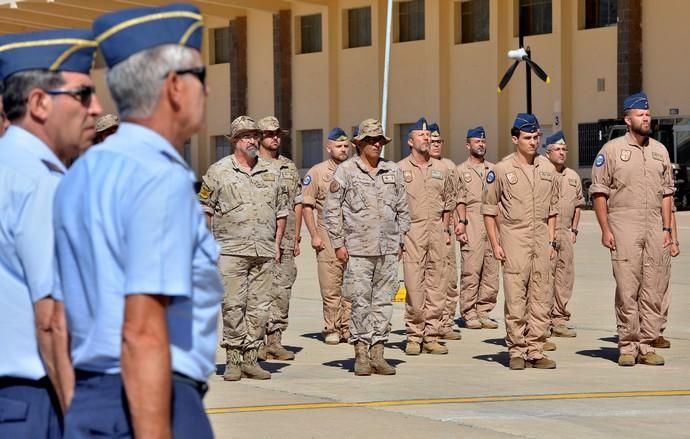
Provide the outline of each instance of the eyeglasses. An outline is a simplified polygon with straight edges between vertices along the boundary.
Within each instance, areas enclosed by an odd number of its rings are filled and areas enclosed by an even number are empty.
[[[385,138],[382,136],[373,137],[369,136],[365,136],[362,140],[363,143],[372,145],[378,143],[382,144],[385,143]]]
[[[268,138],[281,137],[281,132],[278,130],[274,131],[263,131],[262,133],[262,137],[264,138]]]
[[[206,71],[206,67],[204,66],[193,67],[193,68],[177,70],[173,71],[175,74],[180,75],[190,74],[195,76],[199,80],[201,84],[205,87]]]
[[[88,107],[91,105],[92,98],[95,93],[95,87],[91,86],[83,86],[76,89],[69,90],[53,89],[44,91],[50,95],[68,95],[74,98],[80,102],[83,106]]]

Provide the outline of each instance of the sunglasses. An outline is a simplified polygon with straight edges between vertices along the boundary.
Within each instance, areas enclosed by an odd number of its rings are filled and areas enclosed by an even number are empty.
[[[45,90],[46,93],[50,95],[68,95],[72,97],[81,103],[84,107],[89,107],[91,103],[93,95],[95,94],[95,86],[83,86],[76,89],[66,90],[57,89]]]
[[[199,66],[191,68],[178,70],[172,72],[178,75],[183,75],[190,74],[196,77],[205,88],[206,70],[206,66]]]

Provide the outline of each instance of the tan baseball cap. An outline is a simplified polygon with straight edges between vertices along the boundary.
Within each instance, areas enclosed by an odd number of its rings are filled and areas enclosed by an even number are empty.
[[[258,129],[263,132],[266,131],[279,131],[283,134],[287,133],[287,130],[281,129],[279,121],[275,116],[268,116],[261,119],[257,122]]]
[[[102,116],[97,119],[95,125],[95,130],[97,134],[108,129],[112,127],[115,127],[119,125],[119,116],[112,114],[107,114]]]
[[[233,120],[231,124],[230,134],[226,136],[228,138],[232,140],[240,134],[247,132],[260,132],[256,122],[250,117],[245,115],[242,115]]]
[[[363,140],[366,137],[381,137],[385,138],[385,144],[389,143],[392,139],[386,136],[385,136],[383,131],[382,126],[380,121],[375,119],[366,119],[359,124],[358,133],[354,138],[354,140],[359,141]]]

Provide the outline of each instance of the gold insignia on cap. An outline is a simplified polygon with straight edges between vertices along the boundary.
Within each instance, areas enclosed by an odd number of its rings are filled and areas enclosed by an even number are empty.
[[[427,130],[427,124],[428,123],[424,122],[422,124],[422,130]]]
[[[184,44],[191,34],[203,24],[202,15],[188,11],[170,11],[146,15],[121,22],[100,34],[96,38],[96,42],[100,43],[116,33],[133,26],[153,21],[174,18],[189,18],[195,20],[195,21],[182,36],[180,43]]]

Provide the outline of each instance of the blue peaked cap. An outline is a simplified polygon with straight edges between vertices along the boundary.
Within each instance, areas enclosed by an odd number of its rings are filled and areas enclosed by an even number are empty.
[[[477,126],[479,127],[472,128],[467,131],[467,138],[486,138],[485,129],[481,126]]]
[[[422,117],[410,128],[409,132],[417,130],[429,130],[429,125],[424,117]]]
[[[649,109],[649,104],[647,96],[644,92],[640,92],[629,96],[624,100],[623,110],[636,109]]]
[[[103,15],[95,20],[93,24],[93,32],[99,44],[107,65],[111,68],[131,56],[144,50],[167,44],[176,44],[199,50],[201,49],[203,26],[202,15],[197,7],[189,4],[172,4],[167,6],[126,9]]]
[[[348,137],[344,130],[338,127],[332,129],[328,135],[328,140],[335,141],[343,141],[348,140]]]
[[[432,136],[440,136],[441,134],[439,125],[435,122],[428,125],[428,129],[431,133]]]
[[[97,44],[90,29],[61,29],[46,31],[5,35],[0,37],[0,81],[17,72],[31,70],[69,71],[88,74],[92,66]]]
[[[559,131],[546,138],[546,140],[545,145],[558,144],[565,144],[567,143],[565,139],[563,131]]]
[[[524,132],[531,133],[537,132],[540,127],[537,118],[533,114],[525,113],[518,113],[512,127],[519,129]]]

